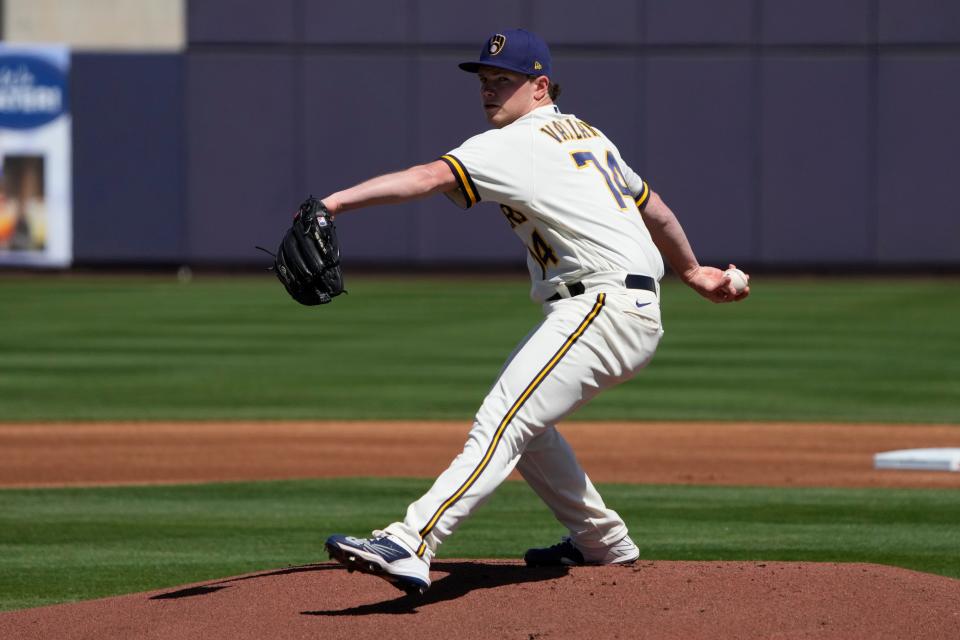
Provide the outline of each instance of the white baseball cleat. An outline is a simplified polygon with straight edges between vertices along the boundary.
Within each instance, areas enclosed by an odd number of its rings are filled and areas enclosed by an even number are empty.
[[[325,541],[325,546],[331,558],[346,566],[347,570],[371,574],[386,580],[409,595],[421,595],[430,587],[429,564],[397,537],[382,531],[374,530],[372,538],[366,539],[336,534],[330,537]]]
[[[570,537],[564,537],[561,542],[550,547],[529,549],[524,555],[524,559],[527,565],[532,567],[545,566],[569,566],[631,564],[639,558],[639,549],[627,535],[612,546],[599,550],[587,549],[586,553],[575,545]]]

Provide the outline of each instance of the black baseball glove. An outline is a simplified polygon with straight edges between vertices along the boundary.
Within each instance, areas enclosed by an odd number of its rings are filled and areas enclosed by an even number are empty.
[[[340,248],[333,219],[321,201],[311,196],[300,207],[291,226],[286,232],[274,257],[273,270],[292,298],[303,305],[316,305],[328,303],[336,296],[344,292],[343,279],[340,263]]]

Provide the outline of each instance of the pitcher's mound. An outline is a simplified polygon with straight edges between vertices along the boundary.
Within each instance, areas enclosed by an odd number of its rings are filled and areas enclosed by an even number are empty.
[[[631,567],[590,567],[566,569],[528,569],[516,561],[435,561],[432,587],[423,597],[407,597],[384,581],[368,575],[349,574],[338,565],[328,563],[269,571],[174,589],[0,614],[0,638],[182,639],[347,638],[475,639],[504,638],[557,640],[572,638],[834,638],[847,640],[889,638],[933,639],[960,638],[960,581],[892,567],[862,564],[755,562],[639,562]]]

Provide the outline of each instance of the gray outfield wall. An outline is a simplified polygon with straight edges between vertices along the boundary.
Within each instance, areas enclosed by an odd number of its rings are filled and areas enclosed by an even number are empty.
[[[370,176],[435,158],[484,128],[475,78],[456,69],[456,62],[475,57],[484,38],[500,27],[527,26],[552,43],[556,79],[564,86],[560,106],[603,129],[618,144],[624,157],[678,213],[702,259],[760,267],[960,265],[960,201],[956,194],[960,160],[960,0],[609,0],[587,6],[572,0],[457,2],[434,0],[327,2],[300,0],[193,0],[188,11],[189,48],[185,55],[77,54],[73,66],[76,257],[79,263],[253,264],[265,261],[252,245],[275,243],[300,199],[310,192],[320,195]],[[349,261],[417,265],[460,263],[522,264],[525,253],[494,205],[484,204],[464,213],[438,196],[428,201],[346,215],[339,222]]]

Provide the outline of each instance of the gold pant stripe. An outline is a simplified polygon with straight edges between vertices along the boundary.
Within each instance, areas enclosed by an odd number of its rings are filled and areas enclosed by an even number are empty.
[[[489,463],[506,427],[540,384],[553,369],[599,314],[605,302],[605,294],[599,294],[596,303],[578,327],[567,339],[550,360],[539,372],[511,407],[498,426],[493,439],[481,461],[468,478],[455,493],[442,504],[429,521],[419,532],[421,539],[429,533],[446,510],[456,502],[472,485],[481,474]],[[422,542],[416,554],[422,556],[426,546]]]

